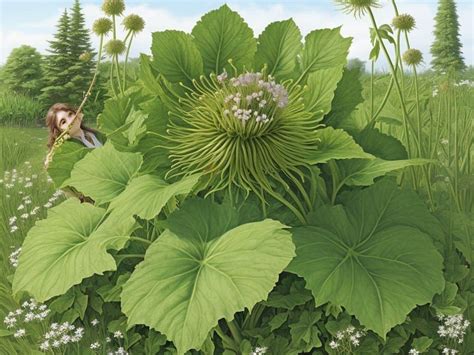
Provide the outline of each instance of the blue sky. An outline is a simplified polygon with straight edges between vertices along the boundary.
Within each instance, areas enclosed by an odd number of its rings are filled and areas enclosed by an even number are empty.
[[[292,17],[305,35],[313,29],[342,26],[343,36],[350,36],[354,38],[350,56],[366,60],[370,50],[369,31],[368,33],[369,19],[365,17],[356,21],[351,15],[342,13],[332,0],[255,1],[242,0],[238,1],[226,1],[229,6],[240,13],[257,35],[271,22]],[[0,65],[4,64],[12,49],[23,44],[28,44],[38,49],[40,53],[47,54],[46,49],[55,32],[59,16],[64,10],[72,7],[73,0],[0,0]],[[151,36],[152,32],[173,28],[189,32],[197,20],[206,12],[222,5],[224,1],[199,0],[149,1],[127,0],[125,14],[136,13],[144,17],[146,24],[145,29],[132,45],[131,55],[135,57],[142,53],[150,54]],[[433,39],[433,18],[436,13],[437,0],[397,0],[400,12],[413,14],[417,22],[417,28],[410,36],[412,46],[422,50],[427,65],[431,59],[429,48]],[[461,38],[466,64],[474,64],[474,45],[473,41],[474,25],[474,8],[472,0],[458,0],[457,4],[461,30]],[[103,15],[100,10],[101,0],[80,0],[86,20],[86,25],[90,28],[94,20]],[[389,0],[381,0],[382,8],[375,11],[379,24],[390,22],[394,14]],[[386,62],[381,60],[377,67],[382,70],[386,69]],[[91,38],[93,45],[98,46],[98,40],[93,34]]]

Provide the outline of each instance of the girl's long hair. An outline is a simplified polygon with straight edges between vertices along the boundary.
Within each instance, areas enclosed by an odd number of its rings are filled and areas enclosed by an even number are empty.
[[[47,146],[50,151],[56,138],[60,135],[61,131],[57,126],[56,120],[56,116],[57,112],[61,111],[72,112],[75,114],[78,110],[73,106],[66,103],[57,103],[52,105],[48,111],[46,117],[46,125],[48,128],[49,132]],[[99,132],[94,129],[85,126],[82,121],[80,126],[83,130],[91,132],[95,134]]]

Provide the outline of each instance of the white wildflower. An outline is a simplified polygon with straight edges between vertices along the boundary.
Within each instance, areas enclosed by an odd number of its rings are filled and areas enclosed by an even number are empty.
[[[329,345],[332,349],[336,349],[339,345],[336,341],[332,340],[329,344]]]
[[[19,329],[14,333],[14,337],[19,338],[19,337],[23,337],[26,333],[25,329],[21,328]]]
[[[113,337],[120,339],[118,338],[123,338],[123,335],[121,331],[115,331],[113,336],[115,336]]]
[[[99,320],[97,319],[93,319],[91,322],[92,325],[95,326],[98,324],[99,324]]]
[[[94,342],[96,343],[92,343],[90,346],[90,349],[95,350],[95,349],[99,349],[100,347],[100,343],[98,342]]]

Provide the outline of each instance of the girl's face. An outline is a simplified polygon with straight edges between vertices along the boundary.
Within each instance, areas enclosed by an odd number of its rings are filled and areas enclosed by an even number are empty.
[[[74,117],[75,113],[71,111],[67,111],[61,110],[56,113],[56,123],[57,127],[61,130],[61,132],[65,130],[67,126],[71,123]],[[78,136],[80,133],[81,129],[80,127],[83,115],[81,112],[79,115],[72,126],[69,132],[71,136]]]

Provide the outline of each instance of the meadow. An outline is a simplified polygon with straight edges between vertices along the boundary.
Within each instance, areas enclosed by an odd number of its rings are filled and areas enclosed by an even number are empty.
[[[460,73],[416,72],[416,63],[401,57],[401,49],[410,44],[403,31],[385,24],[373,32],[374,58],[385,51],[393,65],[391,73],[368,72],[347,58],[351,40],[342,36],[339,29],[316,29],[303,38],[292,19],[271,23],[257,39],[239,14],[225,5],[204,15],[189,34],[171,30],[154,32],[151,56],[141,54],[132,81],[114,77],[102,112],[96,117],[87,117],[86,124],[103,132],[108,137],[103,147],[92,150],[58,138],[50,168],[43,168],[48,131],[43,126],[45,109],[31,98],[0,90],[0,273],[0,354],[375,354],[471,354],[474,348],[474,281],[472,272],[474,220],[473,137],[474,81],[472,68]],[[72,186],[95,200],[94,204],[80,202],[61,193],[64,186]],[[228,20],[234,24],[232,33],[214,30]],[[103,37],[107,21],[93,28]],[[368,4],[361,11],[375,20]],[[109,53],[114,64],[118,53]],[[105,10],[118,17],[113,7]]]

